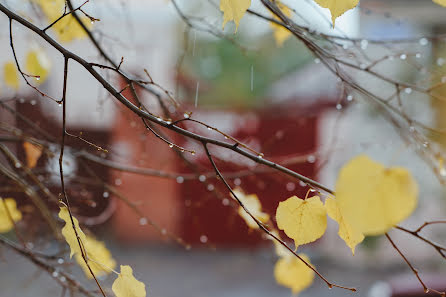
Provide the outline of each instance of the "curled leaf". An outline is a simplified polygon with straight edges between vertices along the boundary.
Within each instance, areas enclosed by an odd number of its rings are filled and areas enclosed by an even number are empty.
[[[359,0],[316,0],[314,1],[322,7],[330,9],[331,14],[332,18],[333,27],[334,29],[336,18],[340,16],[347,11],[357,6],[359,2]]]
[[[291,289],[293,294],[297,294],[307,288],[311,285],[314,279],[314,272],[298,258],[293,256],[288,257],[283,257],[278,260],[275,265],[274,271],[274,275],[277,283]],[[309,258],[304,254],[300,254],[298,255],[309,264],[311,265]]]
[[[234,22],[236,26],[236,31],[242,18],[251,4],[251,0],[220,0],[220,9],[224,14],[223,24],[222,27],[224,28],[227,22],[230,21],[234,21]]]
[[[245,195],[242,190],[237,188],[233,190],[234,193],[237,197],[243,204],[251,213],[254,217],[263,223],[267,223],[269,219],[269,214],[262,212],[262,205],[256,194]],[[246,223],[250,228],[255,229],[259,228],[255,221],[250,217],[248,213],[240,206],[238,209],[238,214],[244,219]]]
[[[408,217],[416,209],[418,191],[418,187],[416,182],[408,170],[400,167],[387,168],[364,155],[359,155],[348,162],[340,171],[336,184],[336,198],[338,205],[343,217],[347,222],[365,235],[381,235]]]
[[[27,165],[30,168],[34,168],[36,165],[42,153],[42,149],[41,147],[36,145],[29,142],[24,142],[23,145],[26,157]]]
[[[93,272],[95,276],[102,276],[110,273],[116,266],[116,261],[112,257],[111,252],[108,250],[103,242],[99,241],[92,237],[87,235],[85,242],[83,242],[89,265]],[[81,254],[76,254],[75,258],[78,263],[84,271],[85,275],[90,279],[93,277],[86,264]]]
[[[48,75],[50,67],[51,67],[50,61],[46,55],[42,50],[32,50],[27,54],[25,67],[28,74],[32,75],[39,76],[39,80],[38,81],[39,83],[43,83],[46,79]]]
[[[114,282],[112,286],[112,290],[117,297],[145,297],[146,293],[145,284],[142,282],[137,280],[133,275],[133,271],[131,267],[127,265],[120,265],[121,272],[118,277]]]
[[[279,229],[284,230],[286,235],[295,241],[296,248],[300,245],[312,242],[318,239],[324,234],[327,225],[326,210],[319,197],[315,196],[302,200],[295,196],[293,196],[282,202],[280,202],[276,212],[276,218]]]
[[[6,85],[16,90],[18,89],[20,84],[19,79],[19,74],[15,63],[11,61],[4,64],[4,68],[3,70],[4,74],[4,78]]]
[[[0,198],[0,233],[10,232],[9,231],[14,228],[14,223],[12,222],[16,222],[22,219],[22,215],[21,213],[17,208],[16,201],[12,198],[3,198],[5,199]]]
[[[78,240],[76,236],[70,216],[69,212],[66,206],[60,207],[59,218],[65,221],[65,225],[62,229],[62,234],[70,247],[70,258],[75,254],[82,255],[82,254]],[[78,220],[74,216],[72,217],[74,225],[76,229],[77,234],[82,245],[87,241],[86,236],[80,228]]]
[[[364,236],[355,226],[351,224],[346,220],[344,218],[341,211],[335,198],[330,197],[326,199],[325,204],[326,209],[329,216],[338,223],[339,227],[338,231],[338,235],[344,240],[347,245],[351,249],[353,256],[354,254],[356,245],[362,242],[364,238]]]

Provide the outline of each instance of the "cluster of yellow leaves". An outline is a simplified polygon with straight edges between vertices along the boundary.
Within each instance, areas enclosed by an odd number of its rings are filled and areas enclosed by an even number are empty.
[[[26,58],[25,67],[25,71],[26,75],[37,78],[37,83],[43,83],[47,79],[51,65],[50,61],[44,51],[37,49],[33,49],[28,52]],[[15,62],[13,61],[9,61],[4,64],[3,69],[3,73],[5,84],[13,89],[18,90],[20,85],[20,75]]]
[[[241,19],[244,15],[252,2],[249,0],[220,0],[220,10],[224,13],[223,28],[228,21],[234,21],[237,29]],[[332,18],[333,27],[334,27],[336,19],[347,11],[357,6],[360,0],[313,0],[319,5],[330,10]],[[274,30],[274,34],[277,44],[281,45],[289,36],[289,33],[285,34],[286,29],[271,22]],[[291,15],[291,10],[278,0],[274,1],[281,11],[288,17]],[[446,7],[446,0],[433,0],[433,2]]]
[[[0,233],[2,233],[9,232],[14,226],[14,222],[16,222],[22,219],[22,215],[21,213],[17,208],[16,201],[12,198],[0,198]]]
[[[106,248],[104,243],[99,241],[92,237],[85,234],[79,226],[78,220],[73,216],[71,216],[67,207],[60,207],[59,217],[66,223],[62,229],[62,233],[70,248],[70,258],[74,255],[76,260],[83,270],[88,278],[93,278],[88,266],[92,269],[95,276],[101,276],[113,272],[117,262],[112,257],[110,251]],[[121,265],[121,271],[111,287],[117,297],[146,297],[146,292],[145,285],[133,277],[133,272],[130,266]],[[84,262],[83,254],[87,257],[88,265]]]
[[[69,14],[57,22],[52,28],[52,29],[57,35],[58,40],[62,42],[68,42],[72,41],[76,39],[81,39],[87,36],[87,35],[80,25],[76,22],[75,18],[70,14]],[[60,17],[61,17],[64,11],[65,5],[65,0],[33,0],[40,8],[47,19],[48,23],[52,23]],[[89,28],[91,28],[91,23],[89,19],[85,16],[81,18],[84,24]]]
[[[354,158],[341,169],[336,185],[336,196],[327,198],[324,206],[317,195],[304,200],[294,196],[284,201],[279,203],[276,214],[277,225],[289,237],[294,239],[296,247],[317,240],[324,234],[327,225],[326,214],[339,224],[339,235],[351,249],[353,254],[356,246],[368,235],[381,235],[408,217],[416,209],[418,191],[417,184],[409,172],[403,168],[387,168],[364,155],[360,155]]]
[[[262,207],[261,203],[258,198],[257,195],[253,194],[245,195],[241,189],[237,188],[233,190],[233,191],[236,196],[249,211],[256,219],[263,223],[267,223],[269,219],[269,214],[262,212]],[[238,213],[250,228],[255,229],[259,228],[257,224],[241,206],[238,209]]]

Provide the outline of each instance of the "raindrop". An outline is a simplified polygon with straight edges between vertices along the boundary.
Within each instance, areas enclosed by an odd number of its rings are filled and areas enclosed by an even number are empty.
[[[206,180],[206,176],[205,175],[201,175],[200,174],[199,179],[200,182],[204,182]]]
[[[56,278],[57,277],[59,276],[59,273],[56,269],[54,272],[53,270],[52,276]]]
[[[40,77],[36,77],[36,80],[39,81],[40,79]]]
[[[352,95],[348,95],[347,97],[347,101],[352,101],[353,100],[353,96]]]
[[[263,154],[259,154],[258,157],[259,159],[263,159]]]
[[[208,184],[207,187],[208,192],[209,191],[213,191],[215,188],[213,184]]]
[[[429,145],[429,143],[427,142],[423,142],[423,146],[427,148]]]
[[[421,54],[420,53],[416,53],[415,57],[417,58],[421,58]]]
[[[239,178],[235,178],[234,181],[234,185],[239,186],[241,185],[241,179]]]
[[[184,118],[189,118],[190,116],[190,114],[186,112],[183,114]]]
[[[62,276],[61,275],[60,280],[61,282],[65,282],[66,281],[66,277]]]
[[[180,184],[184,182],[184,177],[180,176],[179,175],[176,179],[177,183],[178,183]]]
[[[342,108],[342,106],[339,102],[336,106],[337,111],[338,110],[341,110]]]
[[[194,31],[194,38],[193,43],[192,56],[196,55],[195,54],[196,37],[197,37],[196,31]]]
[[[314,61],[314,63],[318,64],[322,61],[318,58],[315,58]]]
[[[367,67],[368,66],[364,63],[362,63],[359,65],[360,69],[366,69]]]
[[[251,91],[253,91],[254,81],[254,69],[252,64],[251,66],[251,70],[250,83],[250,87]]]
[[[115,185],[119,186],[120,185],[122,184],[122,180],[118,178],[118,179],[115,180]]]
[[[57,260],[58,265],[59,264],[63,264],[64,263],[64,259],[60,258]]]
[[[139,219],[139,224],[142,226],[147,225],[148,221],[147,218],[143,217]]]
[[[415,128],[412,126],[410,126],[409,129],[410,132],[415,132]]]
[[[296,185],[294,184],[296,183],[290,182],[286,184],[286,188],[288,191],[292,191],[295,190]]]
[[[30,101],[31,105],[35,105],[36,104],[36,100],[32,100]]]
[[[191,154],[194,155],[197,153],[194,151],[192,151]]]
[[[169,145],[170,148],[173,148],[174,146],[171,142]]]
[[[316,161],[316,157],[314,155],[310,155],[307,157],[307,161],[310,163],[314,163]]]
[[[62,103],[59,103],[58,106],[61,107],[62,107]]]
[[[400,57],[401,60],[405,60],[407,57],[407,55],[405,54],[401,54]]]
[[[412,93],[412,89],[409,87],[408,87],[404,89],[404,92],[407,94],[411,94]]]
[[[109,192],[105,191],[104,193],[103,191],[103,196],[104,198],[108,198],[109,196]]]
[[[428,44],[428,40],[425,38],[421,38],[419,41],[420,45],[425,46]]]
[[[302,181],[299,181],[299,185],[302,187],[306,187],[306,183]]]
[[[163,235],[167,234],[167,230],[163,228],[161,231],[161,232]]]
[[[443,66],[445,62],[445,59],[440,57],[440,58],[437,59],[436,64],[439,66]]]
[[[18,162],[16,162],[15,165],[16,168],[21,168],[21,164]]]
[[[368,41],[364,39],[365,40],[361,40],[361,49],[365,50],[366,48],[367,50],[368,45]]]
[[[20,98],[19,101],[19,103],[24,103],[25,101],[25,99],[24,98]]]
[[[205,243],[209,240],[208,239],[206,235],[201,235],[200,238],[200,242]]]
[[[197,108],[198,102],[199,85],[199,81],[197,81],[196,89],[195,100],[195,108]]]
[[[222,204],[225,206],[229,205],[229,200],[226,198],[225,197],[222,201]]]

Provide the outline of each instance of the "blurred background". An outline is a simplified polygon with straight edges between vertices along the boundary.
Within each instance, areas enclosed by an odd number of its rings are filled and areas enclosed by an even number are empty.
[[[166,0],[94,0],[84,6],[85,11],[99,20],[92,25],[92,32],[115,62],[123,59],[122,70],[147,80],[143,68],[161,88],[152,87],[161,93],[167,90],[181,104],[178,108],[167,99],[169,111],[176,116],[187,115],[238,139],[271,160],[278,162],[333,189],[339,168],[353,156],[364,153],[387,165],[408,167],[419,183],[420,192],[418,209],[403,225],[414,229],[427,220],[444,219],[446,204],[443,186],[412,145],[407,145],[394,127],[360,96],[347,88],[296,38],[290,37],[281,46],[275,42],[271,25],[252,14],[246,14],[235,35],[231,22],[221,31],[222,18],[216,0],[185,0],[173,2]],[[175,143],[196,153],[180,153],[149,133],[137,118],[114,99],[78,65],[70,63],[66,126],[71,134],[79,135],[107,151],[98,150],[76,138],[69,138],[64,158],[67,190],[80,223],[104,241],[118,263],[131,265],[138,278],[148,286],[148,296],[291,296],[290,290],[275,283],[273,271],[276,259],[273,246],[260,232],[249,229],[237,212],[237,206],[216,178],[201,145],[167,131],[162,131]],[[373,61],[384,55],[389,57],[377,68],[387,76],[410,82],[442,80],[446,55],[443,38],[429,38],[445,31],[446,9],[425,0],[362,0],[359,7],[349,11],[337,20],[335,29],[331,28],[329,12],[308,0],[282,1],[296,10],[291,17],[320,37],[326,34],[340,36],[345,52],[336,54],[348,56],[350,48],[358,48],[364,55],[363,59]],[[407,266],[384,238],[367,238],[357,249],[354,257],[337,234],[337,224],[329,219],[328,231],[320,240],[299,249],[309,255],[313,263],[328,280],[358,289],[357,294],[337,289],[329,290],[319,278],[300,296],[423,296],[423,289]],[[275,172],[264,170],[254,162],[219,148],[212,148],[219,166],[232,186],[259,197],[264,210],[274,217],[278,203],[293,195],[304,197],[309,189],[307,185]],[[61,106],[39,95],[24,84],[18,91],[1,86],[0,135],[8,135],[8,125],[34,135],[26,118],[57,140],[61,132]],[[26,260],[6,249],[0,249],[0,296],[60,296],[60,287]],[[443,291],[446,287],[446,269],[444,261],[433,248],[406,234],[393,231],[392,235],[429,285]],[[43,50],[48,58],[50,77],[38,87],[45,93],[60,98],[63,79],[63,57],[22,26],[14,25],[14,41],[19,61],[31,47]],[[403,99],[406,110],[415,119],[433,127],[444,128],[446,105],[425,95],[405,90]],[[42,238],[44,222],[35,216],[24,195],[7,191],[5,178],[0,177],[0,195],[17,199],[23,214],[29,243],[38,248],[53,251],[58,248]],[[58,145],[49,148],[55,153],[42,156],[34,170],[40,181],[56,194],[59,190]],[[89,40],[84,38],[63,45],[89,61],[105,63]],[[8,18],[0,15],[0,60],[1,64],[12,59],[9,43]],[[8,1],[4,4],[40,24],[44,24],[30,1]],[[223,134],[187,121],[184,126],[190,131],[223,140]],[[153,114],[162,114],[157,98],[137,89],[144,103]],[[91,287],[77,266],[65,257],[58,260],[58,265],[69,270]],[[424,230],[426,236],[445,243],[446,229],[440,226]],[[164,177],[122,171],[118,164],[135,169],[151,169],[170,174]],[[357,74],[369,88],[383,91],[390,86]],[[125,83],[109,71],[101,70],[114,84],[125,88]],[[26,159],[23,147],[19,144],[8,144],[21,160]],[[265,15],[270,14],[258,1],[253,0],[251,9]],[[427,136],[441,146],[445,141],[433,132]],[[93,158],[105,160],[114,166],[103,166]],[[194,27],[187,26],[181,15],[193,21]],[[406,43],[391,40],[410,39]],[[388,40],[384,45],[375,40]]]

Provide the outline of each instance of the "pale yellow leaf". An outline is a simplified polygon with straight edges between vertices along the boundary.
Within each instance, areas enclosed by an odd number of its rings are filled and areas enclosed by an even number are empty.
[[[317,3],[322,7],[330,9],[331,14],[332,18],[333,27],[335,26],[335,22],[336,18],[340,16],[347,11],[357,6],[359,2],[359,0],[313,0]]]
[[[33,50],[27,53],[26,62],[25,66],[27,74],[36,76],[40,76],[38,81],[39,83],[43,83],[46,79],[48,75],[51,66],[50,61],[42,50]]]
[[[60,208],[59,217],[64,220],[66,224],[62,229],[62,234],[65,238],[70,247],[70,258],[75,254],[82,254],[78,240],[75,233],[69,213],[69,212],[66,206]],[[83,244],[87,241],[85,235],[79,226],[78,220],[73,216],[73,220],[76,231],[82,244]]]
[[[245,195],[241,189],[237,188],[233,190],[233,191],[236,196],[251,213],[258,220],[263,223],[267,223],[269,219],[269,214],[262,212],[262,205],[256,194]],[[259,228],[255,221],[250,217],[248,213],[240,206],[238,209],[238,213],[250,228],[255,229]]]
[[[22,216],[21,212],[17,209],[16,202],[13,198],[3,198],[5,199],[0,198],[0,233],[2,233],[9,232],[14,226],[13,222],[16,222],[22,219]]]
[[[19,79],[19,74],[15,63],[11,61],[4,64],[4,68],[3,70],[5,83],[10,87],[17,90],[18,89],[20,84]]]
[[[282,202],[280,202],[276,212],[276,217],[278,228],[284,231],[286,235],[295,241],[296,248],[300,245],[312,242],[320,238],[325,232],[327,224],[326,210],[319,197],[315,196],[302,200],[295,196],[293,196]]]
[[[274,271],[274,275],[277,283],[291,289],[293,294],[297,294],[302,291],[309,287],[312,283],[314,279],[314,272],[299,259],[293,256],[283,257],[278,260],[275,265]],[[309,258],[304,254],[300,254],[298,255],[309,264],[311,265]]]
[[[411,215],[416,208],[418,191],[418,187],[416,182],[408,170],[399,167],[387,168],[364,155],[360,155],[349,161],[341,170],[336,183],[336,199],[344,219],[365,235],[380,235],[385,233],[390,229]]]
[[[338,234],[345,242],[351,250],[353,255],[354,255],[356,245],[362,242],[364,238],[364,235],[352,225],[344,219],[340,209],[335,198],[330,197],[326,199],[325,204],[326,209],[329,216],[338,223],[339,227]]]
[[[270,24],[273,30],[273,35],[278,46],[282,46],[285,41],[291,36],[291,32],[285,28],[279,25],[272,22],[270,22]],[[289,7],[282,3],[276,0],[276,4],[285,16],[290,17],[291,15],[291,10]],[[273,18],[277,20],[279,20],[279,18],[273,14]]]
[[[25,152],[27,165],[30,168],[34,168],[36,165],[39,159],[42,154],[42,149],[40,146],[33,144],[29,142],[25,142],[24,141],[23,146]]]
[[[133,271],[131,267],[127,265],[120,265],[121,272],[118,277],[114,282],[112,286],[112,290],[117,297],[145,297],[146,293],[145,284],[133,277]]]
[[[439,5],[444,6],[446,7],[446,0],[433,0],[433,2]]]
[[[273,243],[275,248],[275,252],[277,256],[282,257],[293,255],[290,251],[279,242],[277,240],[270,236],[268,236],[268,240],[269,238]],[[272,230],[271,233],[280,239],[280,236],[276,230]]]
[[[69,42],[77,39],[81,39],[87,36],[86,32],[82,28],[71,14],[70,14],[59,20],[51,29],[57,34],[58,40],[62,42]],[[48,23],[52,23],[56,20],[63,14],[65,5],[65,0],[33,0],[41,9],[48,21]],[[90,19],[82,15],[81,19],[83,23],[89,30],[92,26]]]
[[[251,0],[220,0],[220,9],[224,14],[223,19],[223,28],[224,28],[227,22],[230,21],[234,21],[234,22],[236,26],[236,31],[242,18],[251,4]]]
[[[111,252],[108,250],[103,242],[99,241],[92,237],[87,235],[85,241],[83,242],[89,265],[93,272],[95,276],[99,277],[110,273],[116,266],[116,261],[112,257]],[[86,264],[81,254],[77,253],[75,257],[76,260],[83,270],[86,276],[91,279],[93,277]]]

